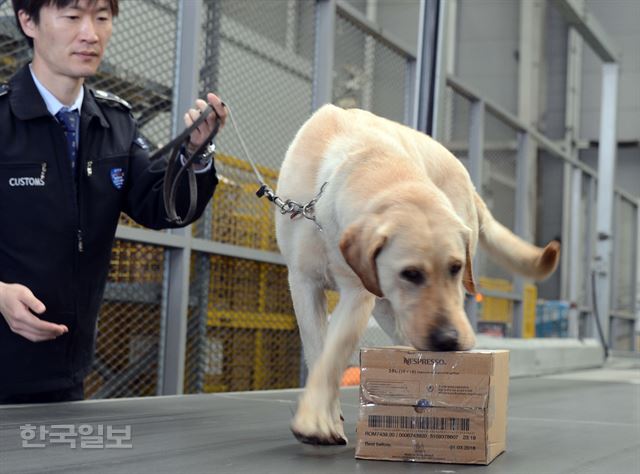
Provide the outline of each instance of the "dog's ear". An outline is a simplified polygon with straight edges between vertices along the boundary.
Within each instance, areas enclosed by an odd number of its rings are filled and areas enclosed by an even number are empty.
[[[380,228],[379,220],[369,216],[366,218],[360,218],[345,231],[340,240],[339,246],[343,256],[348,264],[358,276],[367,290],[378,297],[383,297],[379,282],[376,262],[376,258],[382,249],[387,240],[387,236],[383,229]]]
[[[472,259],[470,248],[470,229],[469,232],[465,232],[463,237],[465,245],[465,264],[463,276],[462,278],[464,287],[469,294],[473,295],[477,292],[473,276]]]

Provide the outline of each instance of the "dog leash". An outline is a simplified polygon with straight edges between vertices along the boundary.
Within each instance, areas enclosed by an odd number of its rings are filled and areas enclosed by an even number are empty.
[[[254,172],[261,187],[255,192],[258,198],[266,196],[268,200],[278,207],[282,215],[290,214],[291,220],[301,215],[305,218],[314,222],[320,231],[322,228],[316,219],[315,210],[315,206],[325,189],[327,182],[322,185],[317,195],[310,201],[305,204],[289,199],[283,201],[266,183],[251,156],[233,117],[231,110],[227,106],[228,115],[233,128],[238,138],[246,158]]]
[[[154,153],[150,158],[151,161],[161,159],[170,149],[171,151],[167,164],[163,186],[163,200],[169,221],[178,224],[190,221],[195,213],[197,202],[197,186],[195,174],[192,164],[195,157],[199,155],[214,139],[220,127],[220,118],[211,106],[207,105],[198,118],[191,126],[186,128],[181,134]],[[236,123],[232,112],[229,106],[224,104],[233,128],[238,138],[246,158],[250,165],[261,187],[255,192],[259,199],[264,196],[278,207],[283,215],[290,214],[292,220],[301,215],[305,218],[312,221],[322,230],[316,219],[315,212],[315,206],[325,189],[327,182],[322,185],[320,191],[312,200],[305,204],[289,199],[285,201],[278,197],[265,181],[257,166],[252,158]],[[207,117],[211,112],[216,113],[216,122],[214,128],[205,141],[177,171],[175,164],[181,153],[181,148],[187,144],[190,135]],[[175,203],[175,196],[180,178],[185,171],[188,176],[190,201],[188,211],[184,218],[177,215]]]
[[[198,118],[191,126],[186,128],[181,134],[154,153],[149,159],[153,161],[163,158],[166,153],[170,151],[169,157],[166,161],[166,166],[163,187],[163,199],[168,221],[179,225],[190,221],[195,214],[197,203],[197,183],[194,169],[192,165],[195,158],[202,153],[207,146],[212,143],[220,127],[220,118],[211,106],[207,105]],[[189,158],[177,169],[176,162],[181,155],[182,147],[187,145],[190,135],[212,112],[216,114],[216,121],[213,129],[207,138]],[[189,207],[184,218],[177,215],[175,198],[180,179],[185,172],[187,173],[189,190]]]

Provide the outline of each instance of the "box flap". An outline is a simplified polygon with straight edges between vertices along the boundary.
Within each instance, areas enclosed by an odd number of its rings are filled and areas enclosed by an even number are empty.
[[[433,374],[471,374],[494,375],[494,357],[499,354],[508,354],[508,350],[481,350],[442,352],[424,351],[418,351],[408,347],[395,346],[391,347],[371,348],[362,348],[360,354],[361,368],[414,369],[426,374],[428,370]]]

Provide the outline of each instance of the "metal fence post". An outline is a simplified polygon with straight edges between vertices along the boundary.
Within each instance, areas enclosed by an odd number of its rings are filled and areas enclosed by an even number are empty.
[[[588,217],[581,214],[582,174],[582,170],[576,168],[572,168],[571,175],[571,193],[569,235],[564,237],[564,251],[569,253],[570,270],[568,277],[568,298],[570,303],[570,307],[568,317],[568,336],[571,338],[577,338],[579,334],[578,316],[579,312],[579,278],[582,273],[578,265],[581,260],[580,249],[580,239],[584,240],[584,236],[580,236],[580,227],[581,219],[585,219]]]
[[[166,328],[164,370],[162,394],[183,394],[189,283],[191,247],[191,225],[185,228],[173,230],[172,233],[185,237],[185,247],[170,250],[166,307]],[[176,69],[173,106],[173,136],[182,128],[182,114],[192,106],[198,94],[199,65],[200,23],[202,16],[202,4],[198,1],[183,1],[179,2],[177,34]]]
[[[614,235],[612,230],[611,239],[611,263],[610,267],[611,271],[610,276],[610,294],[609,298],[610,304],[610,314],[615,313],[618,308],[617,304],[619,293],[619,286],[621,282],[620,268],[619,261],[622,250],[621,247],[622,237],[619,231]],[[620,195],[614,191],[611,214],[611,229],[620,229],[621,224],[620,219],[620,214],[623,203]]]
[[[572,183],[572,164],[566,161],[562,164],[562,185],[561,220],[560,237],[563,242],[570,234],[571,221]],[[560,300],[569,300],[569,275],[571,271],[572,262],[570,260],[570,253],[565,251],[561,251],[560,256],[560,260],[556,271],[559,272],[560,282]]]
[[[335,39],[336,7],[336,0],[317,0],[316,5],[316,31],[314,60],[312,110],[317,110],[323,105],[332,102],[333,96],[333,90],[334,49]]]
[[[436,107],[438,99],[438,92],[443,93],[444,87],[439,60],[442,56],[442,10],[440,0],[421,0],[416,77],[416,89],[413,126],[419,130],[432,136],[436,136]],[[442,80],[441,84],[442,90],[439,90],[437,80]]]
[[[634,272],[635,294],[634,302],[635,310],[635,337],[634,346],[636,352],[640,352],[640,202],[636,202],[636,225],[635,234],[636,250],[635,248],[636,263]]]
[[[596,327],[594,322],[595,314],[593,308],[593,298],[591,280],[591,273],[596,250],[596,238],[595,234],[596,224],[597,202],[596,196],[597,194],[597,184],[595,176],[591,176],[588,183],[587,196],[588,209],[587,210],[587,221],[588,225],[587,229],[588,237],[586,241],[587,248],[585,254],[586,265],[584,269],[584,274],[582,277],[582,281],[586,289],[586,300],[582,302],[588,305],[588,313],[594,318],[585,319],[583,328],[584,330],[584,336],[591,337],[597,337]]]
[[[528,132],[518,132],[518,145],[516,167],[515,219],[514,226],[515,234],[525,239],[529,239],[530,229],[530,209],[529,204],[531,164],[531,155],[530,151],[531,143]],[[519,296],[520,300],[514,300],[513,306],[512,336],[520,338],[523,334],[524,304],[523,305],[525,280],[522,276],[514,276],[514,292]]]
[[[597,192],[597,237],[595,263],[596,279],[597,307],[605,341],[609,342],[611,282],[612,236],[612,222],[616,152],[616,122],[617,94],[619,67],[617,63],[605,63],[602,67],[602,83],[600,129],[600,137],[598,153],[598,174],[599,178]]]
[[[314,51],[312,102],[312,110],[315,111],[325,104],[332,103],[333,99],[333,81],[334,59],[336,14],[336,0],[316,0],[315,16],[316,28],[316,33]],[[305,362],[303,347],[300,351],[300,387],[305,385],[309,370]]]
[[[469,123],[469,172],[473,183],[478,193],[482,195],[482,173],[484,150],[484,127],[485,105],[482,100],[472,101],[470,106]],[[467,298],[465,304],[465,309],[472,327],[477,330],[478,314],[478,305],[475,298]],[[477,262],[477,258],[474,258],[474,266]]]
[[[588,273],[590,260],[584,260],[589,251],[590,242],[585,242],[584,236],[580,235],[581,229],[580,225],[586,218],[587,230],[590,222],[590,205],[586,216],[581,214],[581,205],[583,174],[582,170],[570,164],[565,164],[565,172],[569,174],[569,205],[565,208],[569,214],[566,220],[563,213],[563,224],[567,222],[567,232],[563,232],[563,247],[560,254],[567,257],[561,260],[561,270],[567,274],[562,276],[562,281],[566,283],[566,294],[560,294],[569,300],[570,304],[568,315],[568,336],[572,338],[580,337],[580,304],[585,302],[580,301],[580,283],[585,281],[584,276]],[[578,160],[579,154],[575,144],[579,138],[580,112],[581,105],[580,101],[582,82],[581,73],[582,67],[583,39],[575,29],[570,29],[567,48],[567,65],[565,113],[565,148]],[[581,241],[585,251],[581,256],[579,251]]]
[[[469,171],[471,179],[478,193],[482,195],[482,171],[484,155],[484,129],[485,107],[484,101],[481,100],[471,101],[470,107],[469,120]]]

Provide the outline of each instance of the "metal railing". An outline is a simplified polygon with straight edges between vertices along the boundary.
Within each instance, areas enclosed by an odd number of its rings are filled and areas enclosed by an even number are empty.
[[[467,166],[474,183],[481,194],[486,194],[487,180],[500,183],[513,190],[511,197],[515,216],[511,229],[525,239],[533,238],[527,219],[539,194],[531,192],[530,181],[531,159],[535,163],[547,162],[551,166],[555,165],[560,173],[559,183],[564,189],[562,206],[563,214],[562,224],[558,228],[558,234],[563,236],[563,259],[559,270],[563,288],[560,297],[570,303],[567,334],[576,337],[595,335],[592,328],[593,320],[585,325],[585,320],[593,316],[590,274],[594,271],[595,239],[595,191],[597,184],[597,171],[585,163],[576,159],[561,145],[551,140],[534,128],[525,124],[516,117],[456,78],[448,76],[447,83],[452,95],[449,101],[450,123],[447,138],[450,142],[449,146]],[[612,331],[607,344],[634,351],[633,328],[637,310],[638,213],[640,208],[640,200],[621,189],[615,188],[616,211],[614,250],[612,308],[608,316],[610,327],[625,326],[625,330]],[[489,288],[483,288],[483,296],[512,301],[514,310],[511,331],[511,336],[522,337],[523,326],[524,279],[516,277],[513,281],[513,291],[507,292]],[[511,156],[515,162],[515,176],[506,176],[490,158],[496,149]],[[487,138],[486,122],[489,116],[511,130],[511,134],[493,132],[493,140]],[[478,304],[469,301],[468,307],[471,320],[477,324]],[[500,221],[500,206],[488,200],[489,206]],[[532,142],[538,147],[538,155],[531,157],[528,148]],[[463,129],[468,119],[468,133]],[[461,103],[462,97],[468,104]],[[484,268],[480,265],[481,275]]]

